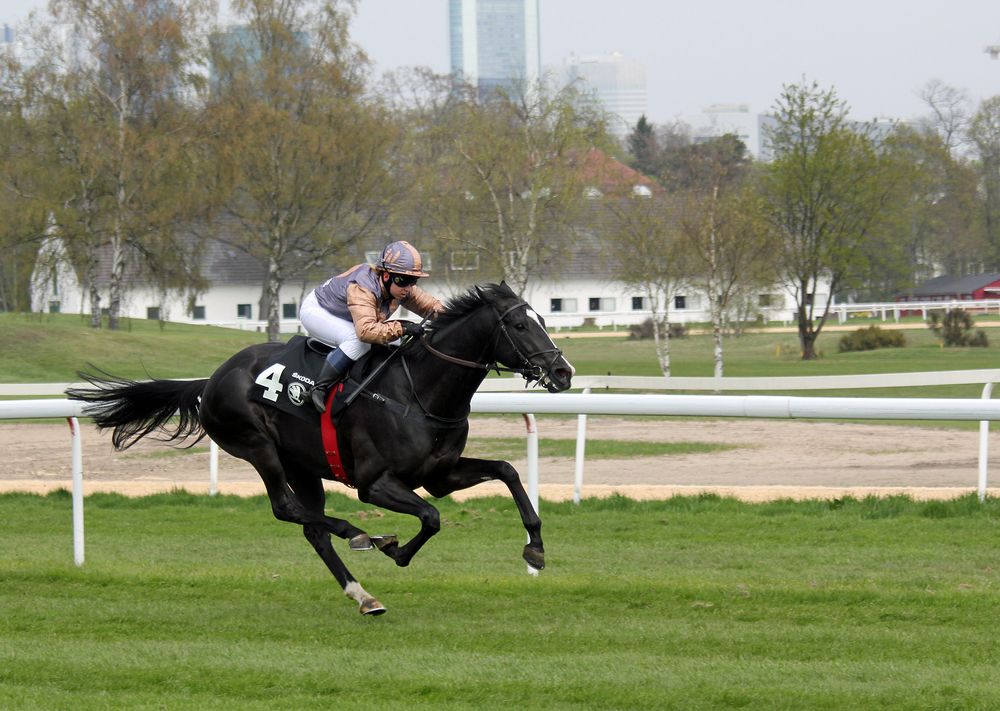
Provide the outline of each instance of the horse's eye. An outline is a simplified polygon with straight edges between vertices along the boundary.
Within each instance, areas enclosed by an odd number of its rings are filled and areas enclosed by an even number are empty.
[[[525,330],[527,326],[523,323],[518,323],[514,325],[517,330]]]

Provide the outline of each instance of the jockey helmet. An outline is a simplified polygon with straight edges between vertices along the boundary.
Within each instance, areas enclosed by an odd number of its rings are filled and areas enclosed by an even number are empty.
[[[387,245],[383,250],[379,259],[377,267],[381,270],[394,274],[408,275],[416,277],[425,277],[429,275],[422,270],[422,259],[418,250],[406,241],[396,241]]]

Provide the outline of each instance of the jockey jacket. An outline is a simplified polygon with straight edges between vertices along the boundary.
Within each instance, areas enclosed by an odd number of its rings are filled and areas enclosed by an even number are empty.
[[[329,279],[314,290],[319,305],[332,314],[342,319],[353,321],[358,338],[362,342],[377,344],[386,344],[403,336],[403,324],[397,321],[387,322],[388,317],[401,305],[410,311],[427,318],[444,309],[443,303],[416,286],[410,287],[410,297],[402,302],[392,297],[381,281],[380,272],[363,263]]]

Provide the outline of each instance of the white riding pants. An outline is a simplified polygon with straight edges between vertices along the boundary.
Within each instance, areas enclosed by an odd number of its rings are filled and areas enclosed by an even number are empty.
[[[319,305],[314,292],[310,292],[302,301],[299,312],[300,321],[310,336],[330,345],[338,346],[344,355],[356,361],[370,350],[371,344],[359,341],[353,321],[336,316]]]

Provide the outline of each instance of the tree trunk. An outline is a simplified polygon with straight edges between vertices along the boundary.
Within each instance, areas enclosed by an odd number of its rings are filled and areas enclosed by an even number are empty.
[[[279,310],[281,279],[280,271],[276,261],[272,258],[269,263],[268,276],[266,287],[267,315],[267,337],[269,342],[278,342],[280,338],[280,323]]]
[[[658,307],[657,295],[651,290],[646,293],[651,307],[651,319],[653,328],[654,344],[659,366],[664,377],[670,377],[670,360],[669,341],[670,337],[668,315],[668,311],[666,307],[661,311]]]
[[[818,334],[810,329],[804,324],[800,323],[799,328],[799,336],[802,355],[802,360],[810,360],[817,359],[818,355],[815,349],[815,344]]]
[[[108,329],[114,331],[119,329],[119,319],[121,307],[121,295],[125,264],[124,249],[120,235],[120,227],[116,225],[114,235],[112,239],[112,265],[109,282],[109,318]]]
[[[125,267],[124,244],[124,218],[126,206],[126,177],[125,173],[126,125],[128,114],[128,101],[123,78],[119,80],[119,90],[117,111],[118,129],[118,157],[115,213],[112,240],[112,266],[109,287],[109,330],[115,331],[119,329],[119,320],[121,305],[121,294]]]

